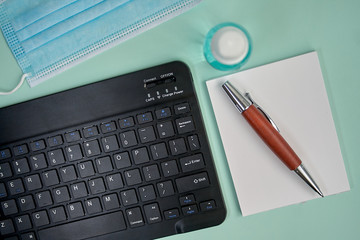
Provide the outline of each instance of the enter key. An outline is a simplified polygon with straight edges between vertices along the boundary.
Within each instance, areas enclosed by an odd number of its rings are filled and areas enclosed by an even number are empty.
[[[196,154],[186,157],[180,158],[180,162],[181,166],[183,172],[188,172],[204,168],[205,166],[202,154]]]

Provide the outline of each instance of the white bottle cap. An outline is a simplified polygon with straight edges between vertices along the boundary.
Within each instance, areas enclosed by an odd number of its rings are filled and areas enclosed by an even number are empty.
[[[204,47],[204,54],[207,61],[215,68],[222,70],[230,70],[238,68],[244,64],[249,57],[251,50],[251,43],[249,35],[246,30],[242,27],[234,23],[223,23],[216,26],[210,30],[206,37]]]
[[[211,50],[214,57],[217,61],[223,64],[228,65],[233,65],[238,63],[242,61],[246,56],[248,52],[249,48],[249,42],[246,36],[243,31],[238,28],[232,26],[228,26],[220,29],[215,33],[212,39],[211,44]]]

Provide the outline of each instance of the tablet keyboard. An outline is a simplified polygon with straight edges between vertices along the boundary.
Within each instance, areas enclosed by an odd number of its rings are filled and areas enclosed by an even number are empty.
[[[0,210],[1,214],[0,231],[2,237],[9,240],[32,239],[72,240],[81,239],[152,239],[220,224],[225,219],[225,208],[203,125],[189,70],[183,63],[173,62],[52,95],[31,101],[0,109]]]

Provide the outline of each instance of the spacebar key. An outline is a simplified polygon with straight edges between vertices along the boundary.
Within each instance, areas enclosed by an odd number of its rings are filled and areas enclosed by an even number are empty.
[[[86,219],[70,223],[49,228],[41,230],[38,233],[41,240],[67,240],[69,239],[74,240],[78,240],[85,239],[114,232],[119,231],[126,229],[125,221],[123,215],[124,214],[120,211],[104,215]]]

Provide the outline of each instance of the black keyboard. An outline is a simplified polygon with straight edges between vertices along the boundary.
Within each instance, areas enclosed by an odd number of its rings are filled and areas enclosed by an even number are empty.
[[[218,225],[224,221],[226,212],[221,192],[194,89],[190,72],[187,66],[180,62],[173,62],[136,72],[0,109],[0,238],[8,240],[20,240],[134,239],[152,239]]]

